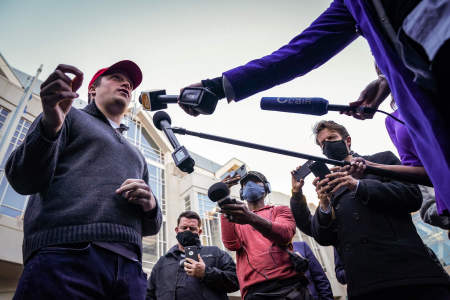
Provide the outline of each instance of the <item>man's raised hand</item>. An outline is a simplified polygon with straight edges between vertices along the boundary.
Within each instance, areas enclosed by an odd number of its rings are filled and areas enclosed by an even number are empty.
[[[59,64],[54,72],[50,74],[46,81],[42,83],[40,95],[43,109],[43,114],[42,123],[46,135],[51,138],[55,137],[62,128],[65,118],[71,107],[73,100],[78,97],[77,91],[80,87],[83,80],[83,73],[74,66]],[[75,75],[73,80],[68,77],[66,73]]]

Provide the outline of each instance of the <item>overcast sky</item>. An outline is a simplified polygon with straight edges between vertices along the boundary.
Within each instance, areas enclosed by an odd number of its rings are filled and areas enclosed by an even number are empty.
[[[108,66],[122,59],[132,59],[142,68],[144,76],[143,82],[136,92],[136,96],[144,89],[166,89],[169,94],[177,94],[180,88],[203,79],[219,76],[222,72],[268,54],[282,46],[308,26],[332,2],[323,0],[280,0],[276,1],[250,0],[206,1],[202,0],[92,1],[36,1],[0,0],[0,51],[12,66],[33,75],[41,63],[45,66],[40,78],[44,80],[59,63],[74,65],[85,73],[85,81],[79,92],[82,98],[87,98],[87,83],[99,68]],[[228,104],[222,100],[213,115],[194,118],[187,115],[177,106],[171,106],[167,111],[171,116],[173,125],[204,132],[321,156],[321,150],[316,146],[310,129],[321,117],[275,112],[261,111],[258,104],[262,96],[308,96],[323,97],[335,104],[346,104],[357,99],[362,89],[376,77],[370,50],[364,38],[359,38],[322,67],[290,82],[255,95],[241,102]],[[179,139],[188,149],[219,163],[225,163],[233,156],[245,162],[253,169],[263,172],[271,182],[273,189],[289,194],[291,188],[290,171],[303,160],[203,140],[193,137],[180,136]],[[390,150],[396,153],[385,129],[383,115],[378,115],[372,120],[360,121],[332,112],[324,116],[346,126],[352,138],[352,149],[360,154],[371,154],[381,151]],[[305,193],[309,201],[317,202],[310,175],[305,185]],[[386,102],[381,108],[391,111]]]

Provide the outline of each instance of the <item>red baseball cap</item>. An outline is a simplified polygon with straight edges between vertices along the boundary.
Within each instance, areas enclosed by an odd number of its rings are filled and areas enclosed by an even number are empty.
[[[97,71],[89,83],[88,88],[90,88],[93,83],[96,79],[102,75],[105,75],[117,72],[124,73],[129,77],[133,84],[133,90],[137,88],[140,84],[142,80],[142,73],[140,69],[137,64],[129,60],[123,60],[114,64],[107,68],[103,68]]]

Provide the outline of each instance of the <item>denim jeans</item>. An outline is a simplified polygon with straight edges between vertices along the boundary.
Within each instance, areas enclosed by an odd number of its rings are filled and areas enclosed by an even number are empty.
[[[41,249],[29,259],[25,266],[13,299],[115,299],[144,300],[147,286],[147,275],[143,272],[141,263],[129,260],[119,255],[89,243],[75,245],[48,247]]]

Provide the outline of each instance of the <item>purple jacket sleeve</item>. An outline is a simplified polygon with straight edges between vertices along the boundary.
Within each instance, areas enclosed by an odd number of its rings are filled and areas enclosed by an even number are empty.
[[[223,76],[228,80],[232,87],[235,101],[240,100],[248,97],[256,93],[286,82],[303,75],[320,66],[343,49],[358,36],[355,29],[355,22],[342,0],[335,0],[326,11],[319,16],[307,29],[293,39],[286,45],[269,55],[249,62],[242,66],[230,70],[223,73]]]
[[[321,300],[334,300],[333,295],[330,283],[322,267],[309,247],[306,242],[304,243],[305,251],[305,256],[309,261],[309,269],[311,276],[313,282],[319,295]]]

